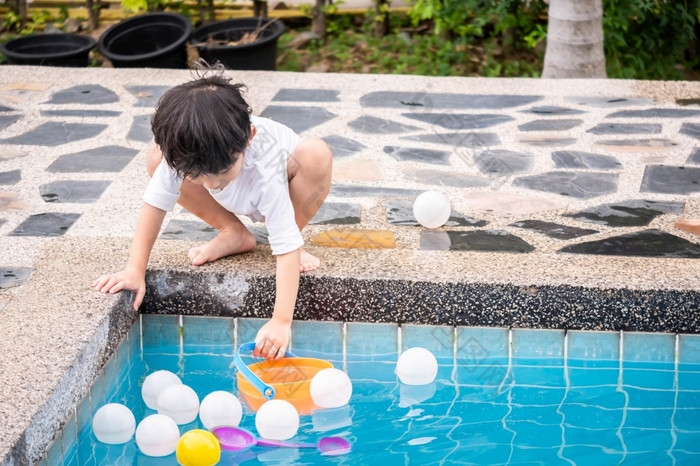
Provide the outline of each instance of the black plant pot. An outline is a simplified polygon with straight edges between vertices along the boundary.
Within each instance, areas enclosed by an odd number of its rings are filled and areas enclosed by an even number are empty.
[[[239,70],[276,70],[277,42],[285,29],[284,24],[278,20],[274,21],[267,19],[259,23],[259,18],[239,18],[216,22],[199,28],[193,34],[192,43],[197,49],[201,58],[212,64],[218,60],[230,69]],[[257,41],[249,44],[233,45],[226,45],[225,42],[239,41],[244,34],[256,31],[260,23],[262,31]],[[214,40],[220,44],[213,44]]]
[[[89,52],[96,46],[96,41],[88,36],[73,34],[43,34],[31,35],[17,38],[0,45],[0,51],[12,64],[25,65],[36,65],[70,67],[87,67],[89,62]]]
[[[111,27],[100,36],[98,47],[100,53],[110,60],[115,67],[183,68],[187,68],[187,59],[186,42],[192,33],[192,26],[188,18],[180,14],[158,12],[141,15],[124,20]]]

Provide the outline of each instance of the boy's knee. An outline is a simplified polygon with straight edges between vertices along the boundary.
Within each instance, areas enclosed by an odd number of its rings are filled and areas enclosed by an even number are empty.
[[[149,148],[147,153],[146,164],[147,170],[149,177],[152,177],[155,171],[160,163],[162,159],[162,154],[157,144],[152,144]]]
[[[308,145],[309,158],[313,166],[323,167],[325,169],[329,169],[332,162],[332,151],[326,142],[319,138],[312,138],[307,141]]]

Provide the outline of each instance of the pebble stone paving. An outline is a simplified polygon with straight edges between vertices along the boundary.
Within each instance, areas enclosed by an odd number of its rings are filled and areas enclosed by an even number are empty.
[[[280,88],[258,114],[282,122],[304,136],[321,136],[335,151],[335,172],[330,198],[310,224],[318,228],[306,237],[310,243],[323,247],[433,250],[448,251],[484,251],[508,254],[536,254],[541,253],[659,257],[700,258],[700,214],[686,205],[700,193],[700,110],[692,99],[673,105],[659,105],[653,99],[624,96],[605,97],[451,93],[374,90],[348,101],[342,89]],[[109,204],[103,194],[151,141],[150,120],[156,103],[168,85],[115,85],[19,82],[0,85],[0,236],[44,239],[71,233],[71,229],[94,204]],[[435,230],[423,229],[412,214],[413,198],[429,188],[446,192],[454,207],[446,226]],[[209,240],[217,231],[185,212],[177,211],[169,217],[160,237],[164,239]],[[10,254],[0,262],[0,290],[19,286],[31,277],[32,267]],[[103,137],[115,122],[126,115],[132,121],[117,143]],[[268,244],[264,225],[249,225],[260,244]],[[396,239],[417,228],[421,232],[408,242]],[[352,110],[345,113],[326,109],[328,103]]]

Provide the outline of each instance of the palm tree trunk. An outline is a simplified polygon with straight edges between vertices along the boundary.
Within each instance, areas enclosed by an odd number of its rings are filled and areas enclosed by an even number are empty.
[[[549,0],[547,43],[542,78],[606,78],[605,61],[603,42],[602,15],[603,15],[602,0]]]

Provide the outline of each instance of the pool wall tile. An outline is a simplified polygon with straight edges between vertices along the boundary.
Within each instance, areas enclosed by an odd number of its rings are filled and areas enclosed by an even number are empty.
[[[100,373],[94,381],[90,389],[90,420],[94,414],[101,406],[105,404],[105,380],[104,373]]]
[[[346,330],[346,351],[349,359],[362,360],[372,360],[375,356],[386,355],[398,352],[398,324],[392,324],[378,323],[348,322]]]
[[[130,361],[142,358],[141,349],[141,319],[137,319],[129,331],[127,335],[128,345],[128,352]]]
[[[456,327],[456,356],[459,365],[479,366],[491,364],[502,361],[508,357],[509,333],[509,329],[505,328],[473,327]]]
[[[413,347],[422,347],[432,352],[434,356],[443,362],[444,359],[452,359],[454,355],[454,328],[450,326],[438,326],[405,324],[401,324],[401,352]]]
[[[183,316],[183,335],[185,352],[189,353],[198,352],[206,352],[213,351],[224,354],[234,354],[235,350],[234,346],[235,330],[234,319],[229,317],[213,317]]]
[[[117,372],[117,377],[119,381],[125,380],[128,374],[130,365],[129,358],[129,344],[128,337],[125,336],[124,338],[118,345],[115,354],[111,357],[116,360]]]
[[[567,342],[568,346],[567,351],[568,358],[573,359],[597,359],[618,360],[620,356],[619,352],[620,332],[605,332],[583,331],[572,330],[567,332]]]
[[[296,355],[313,357],[318,353],[324,353],[342,357],[343,351],[343,338],[344,340],[343,328],[344,324],[340,322],[300,321],[294,321],[292,325],[292,350]]]
[[[90,397],[86,394],[80,402],[76,408],[77,422],[78,429],[82,429],[83,427],[91,424],[92,419],[92,415]]]
[[[171,351],[175,348],[179,348],[180,342],[180,318],[176,315],[158,315],[142,314],[143,338],[143,346],[144,352],[155,349],[162,351],[164,347]]]
[[[107,361],[104,368],[104,377],[106,390],[105,394],[105,398],[106,402],[112,402],[112,398],[116,393],[118,386],[118,374],[116,358],[112,355]]]
[[[52,444],[48,448],[47,455],[47,462],[48,466],[63,466],[62,436],[61,430],[59,431],[56,436]]]
[[[700,335],[681,334],[679,337],[679,363],[686,364],[700,364]]]
[[[64,425],[62,429],[62,437],[64,456],[65,457],[67,453],[71,451],[71,449],[77,448],[77,444],[78,440],[76,416],[74,412],[68,419]],[[66,460],[66,464],[68,463]]]
[[[623,336],[623,361],[648,362],[673,362],[675,358],[675,334],[636,332],[626,332]]]
[[[513,329],[512,334],[513,358],[540,358],[555,359],[564,357],[564,342],[565,330],[520,329]]]
[[[258,318],[238,318],[237,325],[237,343],[240,347],[241,344],[254,341],[258,331],[270,319]]]

